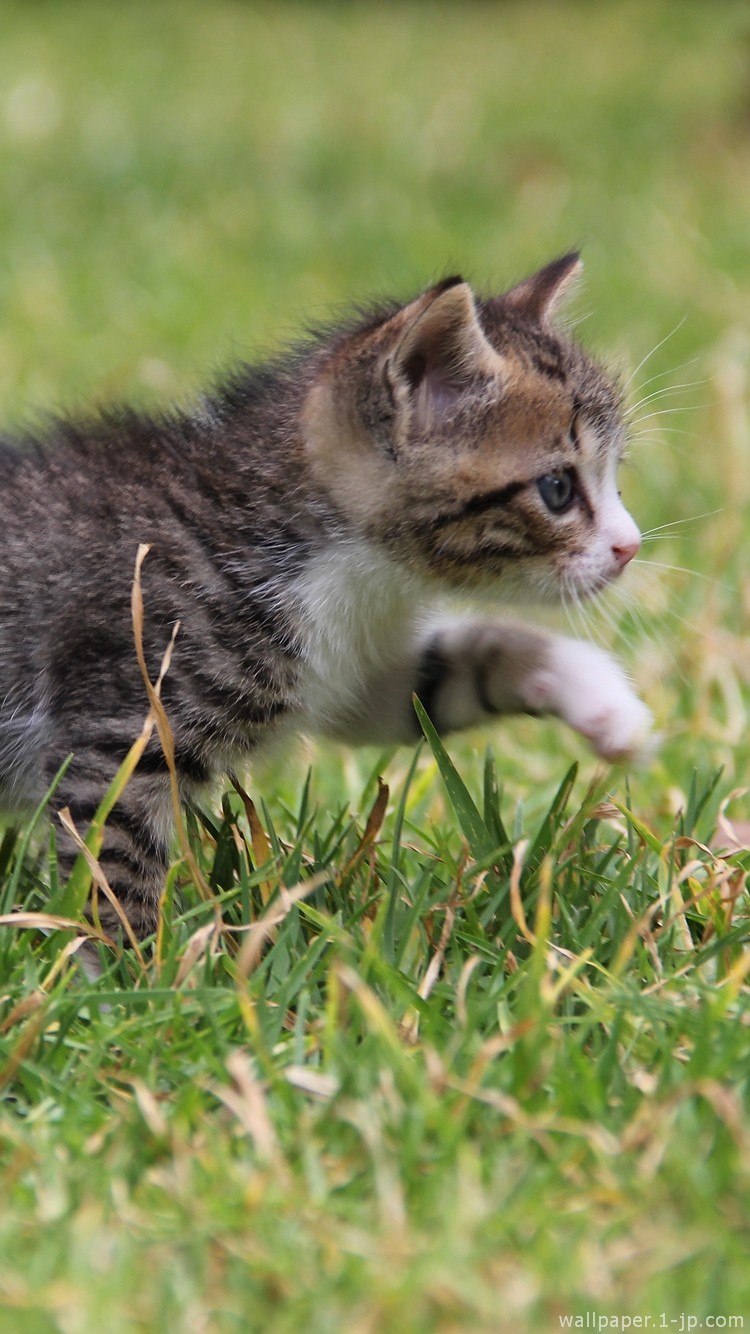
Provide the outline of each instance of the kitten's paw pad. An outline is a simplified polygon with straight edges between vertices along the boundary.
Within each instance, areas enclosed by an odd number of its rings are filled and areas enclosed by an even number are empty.
[[[588,740],[598,755],[612,763],[645,761],[655,746],[651,713],[635,693],[620,666],[604,651],[592,645],[561,639],[554,642],[549,666],[538,677],[537,686],[545,708],[559,716]]]

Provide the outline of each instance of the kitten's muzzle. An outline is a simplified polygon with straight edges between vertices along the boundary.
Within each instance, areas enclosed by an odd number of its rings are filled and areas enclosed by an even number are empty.
[[[637,555],[641,544],[641,535],[638,527],[631,515],[619,502],[605,521],[604,528],[615,566],[614,577],[620,574],[631,560]]]
[[[637,540],[622,544],[622,545],[612,545],[612,553],[615,559],[617,566],[618,575],[637,554],[640,548],[641,540],[639,535]]]

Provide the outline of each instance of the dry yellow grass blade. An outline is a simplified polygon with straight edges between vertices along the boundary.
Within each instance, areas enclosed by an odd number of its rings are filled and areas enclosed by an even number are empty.
[[[141,1079],[135,1078],[130,1081],[134,1091],[136,1102],[143,1118],[154,1136],[158,1138],[166,1138],[169,1131],[169,1125],[160,1109],[157,1101],[153,1093]]]
[[[42,983],[41,988],[43,992],[49,992],[54,982],[67,961],[86,943],[86,937],[78,935],[75,939],[68,941],[58,956]]]
[[[640,918],[636,919],[630,906],[624,895],[620,894],[620,899],[632,923],[619,949],[611,971],[614,978],[619,976],[629,960],[639,937],[643,940],[651,956],[655,971],[661,976],[663,972],[663,967],[650,926],[651,919],[662,906],[661,900],[657,900],[649,906]]]
[[[140,543],[137,552],[131,598],[131,608],[137,658],[144,682],[170,776],[170,787],[176,828],[182,853],[196,887],[204,899],[215,903],[215,897],[196,862],[184,827],[176,766],[173,734],[157,688],[150,680],[144,654],[142,636],[144,612],[141,585],[141,568],[151,545]],[[173,630],[169,651],[171,661],[171,651],[179,626],[177,621]]]
[[[43,992],[38,990],[32,993],[16,1004],[0,1025],[0,1034],[4,1034],[17,1023],[38,1010],[41,1006],[46,1004],[48,998]]]
[[[475,954],[467,959],[463,966],[456,991],[456,1010],[461,1027],[465,1027],[468,1021],[468,1016],[466,1006],[466,996],[469,983],[472,975],[477,966],[482,962],[481,955]]]
[[[189,939],[183,953],[174,983],[175,988],[180,987],[203,954],[212,935],[217,935],[217,923],[214,921],[198,929]]]
[[[115,949],[115,943],[104,933],[87,923],[66,917],[53,914],[20,911],[9,914],[0,915],[0,926],[15,926],[26,929],[37,928],[44,931],[61,930],[73,930],[79,934],[99,940],[110,947]]]
[[[274,930],[284,919],[293,906],[331,878],[333,872],[321,871],[316,875],[288,890],[281,886],[278,904],[273,908],[267,910],[263,917],[256,922],[242,928],[246,933],[246,938],[236,960],[237,973],[239,978],[244,981],[259,961],[264,943],[270,938]],[[238,928],[226,928],[231,931]]]
[[[101,850],[104,826],[113,808],[128,784],[146,748],[156,722],[154,711],[150,709],[147,715],[141,732],[117,771],[95,814],[86,833],[85,846],[96,858]],[[82,912],[89,890],[91,879],[90,869],[82,852],[80,852],[67,883],[61,906],[64,912]],[[154,694],[158,698],[164,678],[169,668],[179,623],[177,623],[163,657],[156,684],[153,688]],[[140,597],[132,605],[134,635],[138,646],[142,639],[143,607]]]
[[[512,916],[521,933],[530,944],[536,945],[536,937],[527,925],[520,892],[520,884],[525,855],[529,845],[529,838],[524,838],[514,848],[512,869],[510,879],[510,903]]]
[[[44,1029],[47,1018],[47,1004],[38,1007],[38,1012],[32,1017],[22,1033],[5,1066],[0,1072],[0,1091],[12,1080],[40,1033]]]
[[[438,945],[430,961],[417,993],[421,999],[427,1000],[439,976],[455,921],[456,909],[461,883],[468,859],[468,845],[464,844],[462,855],[457,870],[456,877],[446,907],[446,912]],[[404,1015],[399,1025],[400,1034],[405,1042],[414,1043],[417,1039],[419,1024],[419,1012],[415,1007],[411,1007]]]
[[[106,896],[116,913],[133,948],[144,978],[147,977],[146,964],[131,925],[117,897],[109,885],[100,865],[79,834],[67,808],[57,813],[63,826],[79,848],[85,859],[95,884]]]
[[[593,947],[588,947],[565,969],[560,971],[559,975],[555,981],[548,975],[544,976],[540,984],[540,993],[544,1002],[550,1009],[554,1008],[562,994],[572,983],[594,953]]]
[[[455,880],[446,907],[446,913],[438,946],[433,956],[423,979],[418,989],[418,994],[424,1001],[428,999],[439,975],[455,921],[455,911],[460,889],[463,874],[468,858],[468,847],[464,845],[462,856],[458,866]]]
[[[534,1017],[527,1017],[516,1024],[505,1033],[496,1035],[483,1043],[472,1064],[469,1074],[469,1082],[474,1085],[478,1085],[488,1064],[500,1054],[512,1048],[518,1040],[537,1027],[538,1019]]]
[[[242,1127],[252,1139],[259,1157],[273,1169],[280,1185],[285,1189],[291,1189],[291,1175],[278,1143],[273,1125],[267,1108],[263,1088],[255,1073],[252,1063],[243,1051],[234,1051],[227,1060],[225,1065],[235,1084],[235,1089],[225,1085],[212,1084],[211,1090],[234,1114]]]
[[[309,1066],[298,1066],[293,1064],[284,1068],[283,1073],[284,1077],[288,1083],[314,1097],[325,1101],[335,1096],[340,1086],[340,1081],[336,1076],[320,1071]]]
[[[655,966],[658,973],[662,971],[661,961],[658,957],[653,936],[650,930],[650,921],[662,904],[657,900],[649,906],[640,918],[636,920],[629,904],[623,895],[619,895],[626,911],[631,920],[632,924],[620,946],[610,971],[612,976],[616,978],[620,976],[633,954],[638,938],[642,937],[652,952],[652,957],[656,953]]]
[[[750,948],[744,950],[724,979],[718,983],[719,987],[724,988],[724,1003],[728,1004],[735,1000],[746,977],[750,971]]]
[[[403,1047],[396,1028],[387,1009],[376,994],[351,966],[339,962],[335,967],[334,974],[338,981],[354,995],[371,1029],[383,1037],[394,1052],[403,1055]]]
[[[253,854],[257,868],[270,861],[272,854],[271,847],[254,803],[235,775],[231,775],[231,781],[243,803],[250,830]],[[259,886],[263,905],[267,904],[272,895],[274,887],[270,881],[263,881]]]
[[[355,868],[368,848],[373,844],[381,828],[385,818],[389,796],[389,788],[378,776],[378,794],[368,816],[364,833],[358,846],[337,877],[337,885],[341,884],[346,876]]]

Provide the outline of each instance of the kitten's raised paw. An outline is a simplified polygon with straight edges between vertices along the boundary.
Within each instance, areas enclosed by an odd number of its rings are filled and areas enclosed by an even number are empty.
[[[560,638],[553,641],[547,666],[534,675],[532,686],[534,700],[542,711],[555,713],[588,740],[598,755],[610,762],[633,762],[647,758],[654,745],[651,713],[637,696],[619,664],[598,647],[578,641]]]

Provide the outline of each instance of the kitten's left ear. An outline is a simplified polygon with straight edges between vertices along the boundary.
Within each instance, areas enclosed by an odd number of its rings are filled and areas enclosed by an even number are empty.
[[[551,324],[556,312],[582,272],[583,266],[578,252],[571,252],[552,262],[519,284],[500,299],[502,306],[516,312],[529,322],[544,327]]]
[[[459,393],[476,376],[497,376],[502,368],[502,360],[486,337],[479,322],[471,287],[459,278],[447,280],[408,307],[398,319],[403,323],[406,316],[406,329],[387,361],[388,371],[397,384],[410,395],[423,391],[433,398]]]

